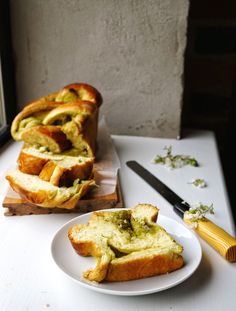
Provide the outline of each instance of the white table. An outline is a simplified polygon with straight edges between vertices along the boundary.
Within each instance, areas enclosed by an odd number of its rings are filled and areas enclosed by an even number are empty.
[[[158,293],[142,296],[127,297],[102,294],[82,287],[62,273],[54,263],[50,253],[50,245],[53,235],[62,224],[76,216],[75,214],[27,216],[21,216],[5,217],[1,209],[0,221],[0,311],[13,311],[64,310],[68,311],[81,310],[123,310],[146,310],[215,310],[235,310],[236,280],[236,264],[227,262],[201,239],[203,257],[200,265],[196,272],[187,280],[175,287]],[[181,222],[168,203],[139,177],[126,166],[125,162],[132,159],[137,160],[156,175],[180,196],[190,203],[200,202],[208,204],[213,202],[216,213],[209,218],[235,236],[234,228],[220,163],[214,136],[211,132],[201,131],[192,131],[182,140],[161,139],[123,136],[112,136],[113,140],[121,162],[120,178],[126,207],[132,207],[138,203],[150,203],[156,205],[160,208],[160,213]],[[173,147],[173,153],[193,155],[199,162],[200,168],[185,167],[171,171],[160,165],[155,165],[150,162],[156,154],[164,153],[163,148],[170,145]],[[10,143],[0,151],[0,171],[3,175],[7,168],[15,164],[21,145],[17,143]],[[188,183],[193,177],[204,178],[209,186],[204,189],[197,189]],[[2,176],[0,193],[4,194],[7,184]]]

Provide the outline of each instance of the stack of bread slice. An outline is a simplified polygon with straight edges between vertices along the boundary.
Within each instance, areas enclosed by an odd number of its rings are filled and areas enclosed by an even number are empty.
[[[13,170],[9,171],[6,177],[13,189],[29,202],[39,206],[49,208],[54,207],[70,209],[74,208],[77,201],[96,185],[93,179],[93,166],[95,158],[98,123],[99,108],[102,103],[102,98],[99,92],[95,88],[90,85],[82,83],[75,83],[66,86],[57,92],[48,95],[32,102],[23,108],[13,121],[11,128],[12,137],[16,140],[25,142],[18,158],[18,168]]]
[[[182,255],[183,247],[179,244],[159,225],[156,222],[158,214],[158,208],[149,204],[139,204],[132,209],[116,211],[104,211],[94,212],[87,223],[83,224],[77,224],[71,227],[68,232],[68,237],[73,247],[78,254],[82,256],[93,256],[97,259],[95,267],[88,270],[84,271],[84,276],[87,280],[99,282],[108,281],[125,281],[143,278],[168,273],[178,269],[182,267],[184,263]]]

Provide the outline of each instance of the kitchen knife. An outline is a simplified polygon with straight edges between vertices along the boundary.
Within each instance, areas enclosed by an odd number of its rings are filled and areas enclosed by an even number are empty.
[[[196,233],[197,233],[205,240],[228,261],[232,262],[236,261],[236,238],[234,237],[205,217],[197,221],[197,226],[195,229]],[[158,192],[173,206],[174,210],[177,214],[183,218],[185,213],[190,207],[188,203],[187,203],[163,183],[137,162],[135,161],[126,162],[127,166],[133,170],[137,174],[141,177],[151,186]],[[187,224],[191,222],[184,219]]]

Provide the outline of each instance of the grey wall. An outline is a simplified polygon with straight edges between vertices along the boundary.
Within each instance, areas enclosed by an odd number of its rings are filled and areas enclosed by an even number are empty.
[[[13,42],[15,57],[18,105],[22,107],[29,101],[56,90],[69,83],[78,81],[90,83],[100,90],[104,99],[101,113],[105,115],[111,132],[118,134],[145,135],[164,137],[175,137],[179,136],[182,94],[183,56],[186,43],[186,29],[188,9],[188,0],[77,0],[11,0],[11,11]]]

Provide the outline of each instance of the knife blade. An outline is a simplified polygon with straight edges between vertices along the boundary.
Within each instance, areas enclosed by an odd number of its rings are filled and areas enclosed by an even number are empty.
[[[236,262],[236,238],[232,236],[223,229],[205,217],[197,221],[197,226],[194,231],[198,234],[220,254],[227,260],[231,262]],[[184,213],[190,209],[190,205],[187,203],[166,185],[137,162],[135,161],[127,161],[126,165],[142,178],[159,193],[173,206],[175,212],[180,216],[181,216],[186,223],[190,222],[184,219]]]

